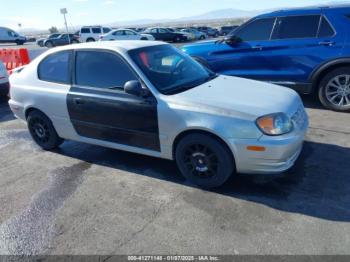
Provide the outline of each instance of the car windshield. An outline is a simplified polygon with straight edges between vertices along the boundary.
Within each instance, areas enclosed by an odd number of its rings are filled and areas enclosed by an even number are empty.
[[[129,54],[133,60],[139,67],[157,89],[163,94],[169,95],[176,94],[195,87],[211,80],[216,77],[216,74],[208,70],[188,56],[182,53],[177,49],[169,45],[162,45],[160,46],[153,46],[129,51]]]

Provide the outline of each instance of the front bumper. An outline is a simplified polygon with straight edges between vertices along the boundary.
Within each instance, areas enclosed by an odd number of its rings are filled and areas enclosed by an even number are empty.
[[[5,82],[7,83],[0,83],[0,96],[7,96],[9,92],[9,86],[10,88],[9,82]]]
[[[258,140],[250,139],[230,140],[230,145],[233,151],[235,157],[237,173],[245,174],[272,174],[281,173],[288,170],[294,165],[302,150],[304,140],[306,133],[306,128],[305,130],[281,136],[272,137],[268,136],[263,136]],[[255,146],[264,147],[266,150],[262,152],[250,151],[246,148],[249,146]]]

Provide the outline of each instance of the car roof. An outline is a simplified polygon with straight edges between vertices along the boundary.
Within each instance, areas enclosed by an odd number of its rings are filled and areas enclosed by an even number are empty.
[[[330,12],[341,12],[350,11],[350,5],[348,4],[344,4],[342,5],[322,6],[313,6],[301,8],[294,8],[278,10],[268,13],[260,15],[259,17],[283,16],[294,15],[318,14]]]
[[[123,40],[121,41],[103,41],[84,43],[77,44],[60,47],[54,48],[55,52],[59,51],[68,50],[72,50],[87,49],[85,48],[92,49],[110,49],[121,50],[126,52],[135,49],[152,46],[168,45],[167,43],[159,41],[153,41],[127,40]]]

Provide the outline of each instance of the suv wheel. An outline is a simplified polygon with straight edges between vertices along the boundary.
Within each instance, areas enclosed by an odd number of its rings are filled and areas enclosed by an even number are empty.
[[[60,138],[54,128],[52,123],[50,119],[42,113],[38,111],[32,111],[29,115],[27,119],[28,128],[31,135],[33,139],[39,146],[45,150],[51,150],[56,148],[63,143],[63,139]]]
[[[15,41],[16,45],[23,45],[24,43],[24,41],[18,40]]]
[[[350,111],[350,68],[343,68],[339,68],[334,70],[330,72],[322,79],[320,83],[318,95],[321,102],[324,107],[337,111]]]
[[[45,43],[45,46],[48,48],[50,48],[54,47],[52,42],[50,41],[49,41]]]
[[[182,139],[177,146],[175,154],[177,165],[184,177],[193,183],[202,187],[209,188],[213,188],[218,187],[224,184],[234,171],[234,165],[231,152],[219,141],[209,136],[201,134],[191,134]]]
[[[205,38],[204,34],[203,36],[202,34],[199,39],[202,40],[206,39]]]
[[[95,39],[93,38],[89,38],[85,41],[88,42],[95,42]]]

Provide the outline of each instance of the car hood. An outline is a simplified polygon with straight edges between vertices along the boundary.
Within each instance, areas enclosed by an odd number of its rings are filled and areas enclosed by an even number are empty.
[[[218,77],[206,83],[181,93],[166,97],[169,103],[174,106],[189,107],[193,110],[216,114],[255,119],[261,116],[273,113],[283,112],[290,116],[295,112],[302,103],[298,94],[294,91],[288,88],[267,83],[235,77],[227,76],[218,76]]]

